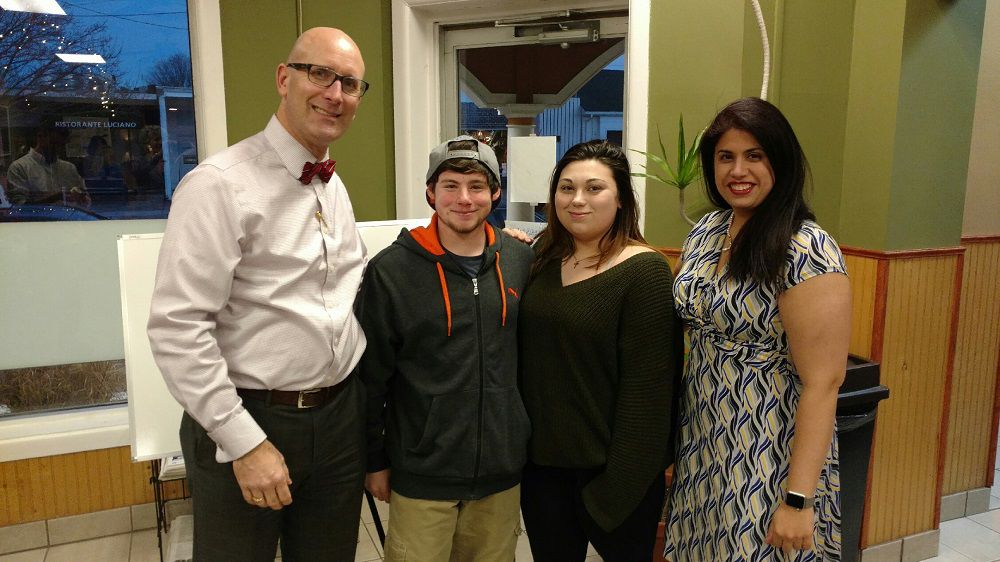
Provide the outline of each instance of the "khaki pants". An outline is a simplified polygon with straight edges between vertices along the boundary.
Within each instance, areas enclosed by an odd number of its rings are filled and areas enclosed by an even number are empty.
[[[478,500],[446,501],[412,499],[393,492],[390,499],[389,528],[385,546],[385,562],[509,562],[513,560],[520,524],[519,506],[520,485]]]

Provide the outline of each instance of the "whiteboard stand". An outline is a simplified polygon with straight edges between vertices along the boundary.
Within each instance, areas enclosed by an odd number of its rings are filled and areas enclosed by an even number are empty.
[[[170,523],[166,513],[166,501],[164,495],[164,484],[169,481],[181,480],[182,492],[181,498],[172,499],[186,499],[191,495],[187,485],[186,472],[161,477],[162,459],[154,459],[149,462],[152,471],[150,480],[153,488],[154,496],[154,505],[160,562],[164,562],[163,536],[170,533]]]

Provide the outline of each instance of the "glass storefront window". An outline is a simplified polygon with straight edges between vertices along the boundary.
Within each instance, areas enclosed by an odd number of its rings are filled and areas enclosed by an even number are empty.
[[[142,0],[78,0],[53,2],[64,14],[0,11],[0,222],[165,218],[176,183],[197,163],[187,8],[185,0],[162,0],[153,4]]]
[[[198,163],[186,0],[56,0],[65,15],[0,10],[0,223],[165,218],[179,180]],[[122,359],[73,361],[75,354],[60,354],[49,364],[35,366],[24,359],[9,359],[26,337],[47,341],[56,349],[70,333],[89,334],[93,329],[93,319],[66,303],[104,298],[115,271],[82,271],[93,263],[104,263],[107,248],[64,245],[49,235],[77,225],[45,225],[38,229],[16,224],[5,224],[6,239],[0,257],[5,296],[0,355],[0,417],[110,404],[123,404],[128,400]],[[79,227],[95,235],[109,231],[134,232],[134,221]],[[36,318],[44,318],[60,328],[50,333],[31,328]],[[65,280],[57,291],[33,288],[50,277]],[[66,247],[74,247],[80,263],[73,262]],[[15,334],[23,323],[30,336]]]

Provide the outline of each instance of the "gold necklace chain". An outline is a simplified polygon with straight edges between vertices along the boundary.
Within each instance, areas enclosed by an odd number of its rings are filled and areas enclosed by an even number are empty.
[[[726,230],[724,240],[723,242],[724,246],[719,253],[730,251],[732,247],[732,241],[730,233],[731,228],[735,214],[734,211],[730,216],[727,222]],[[728,246],[725,245],[726,241],[730,241]]]
[[[575,258],[575,254],[570,256],[570,261],[573,261],[572,266],[575,270],[579,264],[583,261],[595,258],[601,255],[599,254],[595,254],[588,256],[579,258]]]

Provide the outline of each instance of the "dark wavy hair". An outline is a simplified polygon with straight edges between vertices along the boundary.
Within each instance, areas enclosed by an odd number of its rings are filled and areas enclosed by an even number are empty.
[[[561,261],[571,256],[575,250],[575,242],[571,233],[560,223],[556,212],[555,197],[561,173],[569,164],[580,161],[595,160],[610,168],[617,189],[620,206],[609,229],[599,241],[599,253],[597,262],[589,267],[596,268],[613,257],[630,244],[647,244],[639,229],[639,212],[630,172],[630,166],[623,148],[603,140],[590,140],[571,147],[557,163],[551,177],[546,211],[548,225],[539,236],[536,248],[536,258],[532,268],[532,277],[551,261]]]
[[[762,99],[749,97],[734,101],[721,110],[703,134],[699,148],[703,175],[709,198],[718,208],[730,208],[715,182],[715,150],[718,142],[725,132],[734,129],[745,131],[755,138],[767,156],[773,170],[774,186],[733,240],[728,274],[739,281],[752,280],[765,285],[774,286],[780,281],[790,241],[805,220],[816,220],[804,197],[804,187],[809,174],[807,161],[791,125],[777,107]]]

